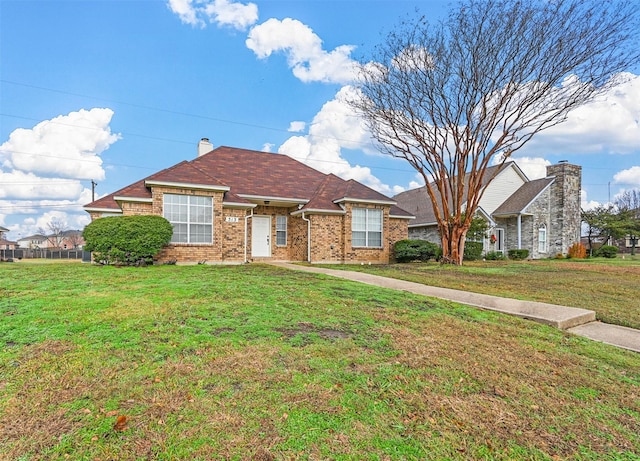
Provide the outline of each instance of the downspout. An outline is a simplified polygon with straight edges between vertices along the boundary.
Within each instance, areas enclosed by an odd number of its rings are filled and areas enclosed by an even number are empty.
[[[247,255],[248,235],[248,219],[253,217],[253,209],[252,207],[251,212],[249,215],[245,215],[245,219],[244,240],[244,263],[248,263]]]
[[[308,250],[307,248],[308,253],[308,257],[307,259],[310,264],[311,262],[311,226],[310,219],[305,218],[305,212],[302,212],[302,219],[307,222],[307,226],[308,230],[307,232],[308,244]]]
[[[522,220],[521,222],[522,215],[520,214],[518,214],[517,219],[517,240],[518,238],[517,245],[518,243],[517,247],[520,251],[521,247],[521,230]]]

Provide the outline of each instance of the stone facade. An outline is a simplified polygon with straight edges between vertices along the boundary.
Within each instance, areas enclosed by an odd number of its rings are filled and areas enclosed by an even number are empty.
[[[493,216],[494,225],[490,227],[484,240],[484,251],[502,251],[506,255],[509,249],[529,249],[529,258],[534,259],[553,257],[558,254],[566,255],[571,246],[580,241],[581,218],[580,213],[581,167],[564,162],[547,167],[547,178],[538,180],[537,187],[526,191],[527,181],[511,196],[503,196],[504,204],[517,194],[521,194],[511,202],[511,211]],[[409,227],[409,238],[420,239],[440,244],[440,235],[435,225],[422,225]],[[499,249],[499,242],[492,243],[488,237],[492,235],[498,235],[502,231],[504,236],[503,248]],[[495,181],[498,187],[502,178],[498,177]],[[512,182],[504,186],[513,188]],[[503,206],[497,203],[496,210]]]
[[[570,246],[580,241],[581,229],[580,206],[581,174],[581,167],[564,162],[547,167],[547,175],[557,178],[551,186],[550,209],[550,219],[549,234],[553,240],[549,242],[550,251],[555,254],[560,253],[566,255]]]

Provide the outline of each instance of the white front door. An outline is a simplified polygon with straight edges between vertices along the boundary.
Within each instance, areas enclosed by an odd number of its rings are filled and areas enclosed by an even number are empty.
[[[254,216],[252,219],[252,257],[271,257],[271,246],[270,242],[271,238],[271,217],[267,216]]]

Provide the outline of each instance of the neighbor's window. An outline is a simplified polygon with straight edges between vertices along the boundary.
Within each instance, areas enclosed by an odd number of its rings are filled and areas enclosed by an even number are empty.
[[[276,216],[276,246],[286,246],[287,242],[287,216]]]
[[[547,250],[547,232],[546,225],[543,224],[539,229],[538,232],[538,251],[541,253],[545,253]]]
[[[173,234],[171,242],[176,243],[212,243],[213,229],[212,221],[213,219],[212,198],[210,197],[170,194],[164,194],[164,210],[163,215],[173,226]]]
[[[352,215],[352,245],[355,247],[382,247],[382,210],[378,209],[353,208]]]

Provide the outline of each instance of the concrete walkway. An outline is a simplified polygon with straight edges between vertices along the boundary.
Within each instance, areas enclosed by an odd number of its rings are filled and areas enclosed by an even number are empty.
[[[634,351],[640,353],[640,330],[633,329],[604,323],[596,321],[595,312],[590,310],[556,305],[538,302],[518,300],[450,289],[436,287],[359,272],[324,268],[320,266],[307,266],[273,261],[272,265],[293,270],[303,271],[323,274],[376,286],[409,292],[416,294],[438,298],[520,317],[562,329],[587,338]]]

